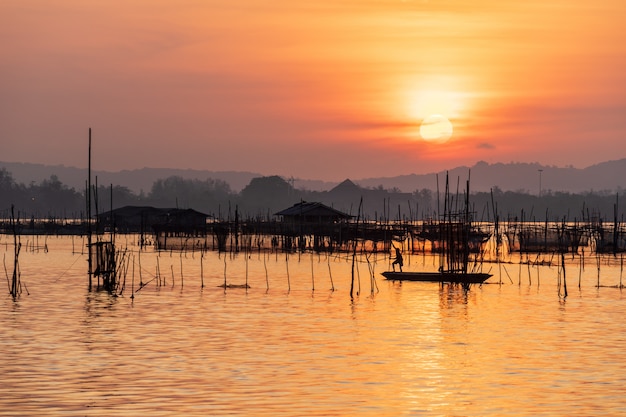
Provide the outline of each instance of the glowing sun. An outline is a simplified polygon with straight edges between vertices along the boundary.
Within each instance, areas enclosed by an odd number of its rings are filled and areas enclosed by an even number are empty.
[[[451,122],[444,116],[437,114],[429,116],[422,121],[420,128],[420,136],[426,141],[434,143],[444,143],[453,135],[453,127]]]

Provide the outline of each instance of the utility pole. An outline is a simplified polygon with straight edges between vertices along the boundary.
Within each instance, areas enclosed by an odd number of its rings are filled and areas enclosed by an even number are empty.
[[[539,175],[539,197],[543,196],[542,195],[542,175],[543,169],[538,169]]]

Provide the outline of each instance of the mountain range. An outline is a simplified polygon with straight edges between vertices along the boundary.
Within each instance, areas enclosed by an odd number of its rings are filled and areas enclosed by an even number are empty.
[[[584,168],[547,166],[536,163],[499,163],[491,164],[481,161],[470,167],[466,166],[457,167],[447,171],[386,177],[351,179],[355,184],[365,188],[374,188],[395,189],[402,192],[412,192],[419,189],[436,189],[438,179],[440,188],[444,186],[444,177],[448,174],[451,189],[456,189],[458,179],[463,189],[466,178],[470,180],[471,191],[487,191],[496,187],[503,191],[518,191],[536,194],[549,191],[574,193],[593,192],[617,192],[626,189],[626,158],[604,162]],[[240,171],[219,171],[161,168],[143,168],[116,172],[104,171],[92,171],[92,182],[105,186],[110,184],[124,186],[136,193],[149,191],[156,180],[178,175],[185,179],[194,179],[205,180],[209,179],[221,180],[229,184],[232,191],[238,192],[248,185],[253,178],[265,176],[259,173]],[[57,165],[48,165],[28,163],[0,162],[0,168],[6,168],[16,182],[24,184],[38,183],[55,175],[64,184],[77,190],[84,188],[87,180],[87,169]],[[296,188],[314,191],[328,191],[343,181],[329,182],[312,179],[284,178]]]

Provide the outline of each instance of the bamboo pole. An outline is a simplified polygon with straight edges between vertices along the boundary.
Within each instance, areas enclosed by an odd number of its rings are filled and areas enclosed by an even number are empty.
[[[91,128],[89,128],[88,143],[88,179],[86,189],[87,218],[88,231],[87,232],[88,264],[89,291],[93,290],[92,289],[92,259],[91,248],[92,240],[91,217],[91,150],[92,139],[91,134]]]
[[[286,252],[286,269],[287,275],[288,289],[289,293],[291,289],[290,281],[289,268],[289,263],[288,252]]]
[[[11,283],[11,294],[14,301],[18,298],[20,291],[21,284],[20,283],[19,262],[18,262],[21,245],[19,242],[16,225],[16,221],[14,211],[14,207],[12,204],[11,209],[11,224],[13,233],[14,243],[14,254],[13,271]]]
[[[311,273],[312,287],[312,291],[315,291],[315,287],[314,270],[314,264],[313,255],[312,253],[310,257],[311,259]]]
[[[183,267],[182,252],[180,258],[180,263],[181,281],[181,290],[184,286],[184,280]]]
[[[267,267],[265,254],[263,254],[263,260],[265,272],[266,282],[266,291],[269,291],[269,282],[268,271]]]
[[[227,277],[226,270],[227,268],[226,255],[224,255],[224,281],[223,285],[224,289],[224,292],[226,292],[227,284]]]
[[[561,260],[563,275],[564,296],[565,299],[568,295],[566,279],[566,274],[565,261],[564,254],[565,253],[561,252]]]
[[[134,256],[133,254],[132,261],[132,267],[131,286],[131,300],[135,299],[134,298],[134,281],[135,269]]]
[[[205,252],[203,248],[201,251],[200,262],[200,268],[201,284],[201,288],[204,288],[203,268],[203,258]]]

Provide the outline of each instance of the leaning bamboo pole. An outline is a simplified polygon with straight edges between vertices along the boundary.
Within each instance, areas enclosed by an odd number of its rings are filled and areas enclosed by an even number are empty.
[[[21,243],[19,241],[19,237],[17,232],[15,215],[14,212],[14,207],[12,204],[11,209],[11,226],[13,234],[14,242],[14,256],[13,269],[10,292],[14,301],[18,298],[21,292],[21,288],[19,266],[19,255],[21,247]]]

